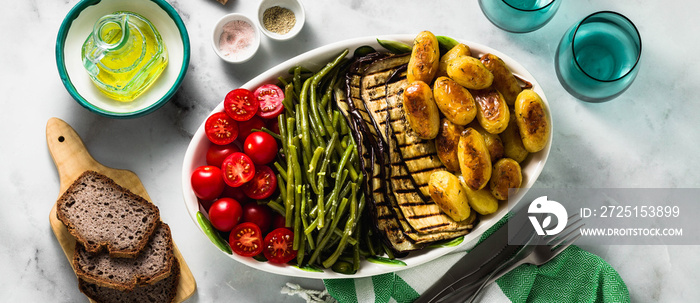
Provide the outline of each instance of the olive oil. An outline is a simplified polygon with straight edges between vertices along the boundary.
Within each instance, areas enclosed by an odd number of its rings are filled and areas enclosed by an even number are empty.
[[[167,49],[160,35],[152,23],[142,16],[132,12],[116,12],[99,19],[95,25],[92,34],[86,39],[81,52],[83,64],[96,87],[106,95],[115,100],[127,102],[134,100],[151,86],[167,66],[168,60]]]

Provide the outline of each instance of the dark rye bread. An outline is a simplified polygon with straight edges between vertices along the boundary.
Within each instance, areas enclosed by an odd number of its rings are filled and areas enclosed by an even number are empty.
[[[177,287],[180,275],[180,270],[179,263],[176,261],[172,269],[172,274],[166,278],[159,281],[153,284],[138,286],[130,291],[123,291],[101,286],[79,279],[79,287],[80,291],[93,300],[102,303],[166,303],[173,302],[177,291]]]
[[[120,186],[108,177],[93,171],[86,171],[67,189],[57,202],[57,217],[67,228],[70,233],[91,253],[96,253],[106,248],[112,257],[133,258],[145,247],[158,224],[160,220],[158,208],[153,204],[143,198]]]
[[[174,248],[170,229],[168,225],[161,222],[143,251],[136,258],[112,258],[105,252],[94,254],[87,252],[82,245],[77,244],[73,259],[73,266],[79,278],[89,283],[122,291],[130,291],[140,285],[152,284],[170,276],[177,261],[174,255]]]

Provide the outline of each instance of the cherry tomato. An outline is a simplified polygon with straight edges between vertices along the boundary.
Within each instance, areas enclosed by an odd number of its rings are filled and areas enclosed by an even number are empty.
[[[265,236],[263,251],[264,256],[272,263],[286,263],[297,257],[297,251],[292,249],[294,236],[293,232],[286,228],[279,228],[274,230]]]
[[[259,165],[255,167],[255,174],[252,180],[245,184],[242,188],[245,194],[249,197],[257,200],[264,199],[270,197],[277,188],[277,178],[273,170],[269,167],[265,165]]]
[[[242,189],[242,187],[232,187],[227,185],[224,190],[221,196],[223,197],[227,197],[232,198],[237,201],[242,205],[246,204],[246,203],[250,202],[251,199],[246,195]]]
[[[236,200],[229,198],[221,198],[214,202],[209,209],[209,218],[213,226],[218,230],[224,232],[230,231],[237,225],[241,218],[242,214],[242,209],[240,204]]]
[[[272,210],[266,205],[262,205],[254,202],[245,204],[242,208],[243,212],[242,217],[242,222],[250,222],[256,224],[260,229],[263,234],[267,232],[271,228],[272,214]]]
[[[234,143],[223,145],[211,144],[207,151],[206,156],[206,163],[213,166],[220,167],[227,156],[235,152],[241,152],[241,149]]]
[[[222,172],[217,166],[201,166],[195,169],[191,177],[191,184],[194,192],[197,197],[203,200],[213,200],[220,196],[225,187],[224,179],[222,177]]]
[[[274,213],[272,221],[272,228],[273,230],[279,228],[286,228],[285,223],[286,225],[286,221],[285,216],[282,215],[278,213]]]
[[[263,118],[272,118],[276,117],[284,110],[284,106],[282,102],[285,96],[281,88],[276,85],[270,84],[266,84],[259,87],[255,90],[253,94],[257,101],[259,105],[259,109],[257,115]]]
[[[233,120],[240,121],[246,121],[252,118],[257,112],[259,106],[257,100],[249,90],[241,88],[230,91],[226,96],[224,102],[224,110]]]
[[[264,120],[259,117],[255,116],[247,121],[243,121],[239,123],[239,130],[238,137],[242,143],[252,132],[252,129],[256,129],[260,130],[262,128],[266,126]]]
[[[253,161],[245,153],[235,152],[227,157],[224,161],[221,169],[225,183],[232,187],[239,187],[252,179],[255,174],[255,169]]]
[[[238,132],[238,123],[232,119],[226,113],[218,112],[208,117],[205,123],[205,132],[209,140],[213,143],[219,145],[225,145],[233,142],[237,138]]]
[[[232,230],[229,236],[229,244],[234,252],[239,255],[247,257],[251,257],[259,254],[263,250],[262,239],[262,234],[259,227],[253,223],[247,222],[238,225]]]
[[[264,132],[254,132],[247,137],[243,145],[244,153],[248,155],[254,163],[260,165],[269,163],[273,161],[278,151],[278,146],[275,138]]]

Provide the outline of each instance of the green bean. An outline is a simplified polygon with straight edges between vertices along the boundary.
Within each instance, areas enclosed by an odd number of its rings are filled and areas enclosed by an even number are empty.
[[[293,227],[293,214],[294,196],[295,198],[294,189],[294,184],[295,180],[294,167],[295,163],[294,163],[296,152],[296,146],[290,144],[289,148],[290,152],[288,159],[287,172],[288,180],[286,190],[285,211],[286,209],[285,218],[285,227]]]
[[[350,50],[346,49],[340,54],[331,62],[330,62],[316,74],[311,78],[313,79],[311,84],[312,86],[312,103],[317,101],[315,94],[315,88],[325,76],[339,64],[343,58],[345,58]],[[327,128],[331,128],[328,118],[329,117],[323,116],[321,118],[324,123],[323,125]],[[332,132],[332,129],[328,129],[329,133]],[[316,112],[312,114],[319,114]]]
[[[282,178],[282,174],[283,170],[279,169],[277,184],[280,191],[280,197],[282,198],[282,202],[287,200],[287,196],[286,185],[287,178]],[[286,174],[286,169],[284,172],[285,176]]]
[[[196,216],[198,222],[200,226],[212,243],[213,243],[220,249],[228,254],[232,254],[231,248],[212,225],[210,221],[206,218],[202,212],[198,211]]]
[[[311,202],[311,196],[309,191],[304,188],[304,198],[301,202],[301,219],[302,225],[306,239],[310,246],[310,249],[314,249],[315,244],[314,243],[311,233],[306,233],[306,231],[309,227],[309,225],[307,219],[308,214],[307,210],[308,206],[307,202]]]
[[[293,115],[294,101],[294,87],[293,83],[289,83],[291,84],[285,86],[285,96],[282,101],[283,104],[287,112],[291,115]]]
[[[360,245],[354,245],[353,248],[353,269],[356,273],[357,270],[359,270],[360,264]]]
[[[335,87],[336,87],[339,72],[335,72],[329,84],[327,85],[326,90],[321,100],[321,107],[325,108],[328,104],[328,102],[329,102]]]
[[[389,51],[396,54],[400,54],[409,53],[412,51],[412,47],[404,43],[395,41],[377,39],[377,42],[383,47]]]
[[[334,111],[333,114],[332,123],[331,123],[334,129],[338,129],[340,128],[339,123],[340,123],[339,118],[340,120],[340,114],[338,111]]]
[[[343,188],[340,192],[339,197],[341,197],[341,198],[346,196],[349,194],[353,184],[356,184],[352,182],[347,182]]]
[[[273,165],[274,165],[278,172],[278,179],[280,179],[280,176],[285,182],[287,179],[286,170],[283,168],[279,162],[275,161]]]
[[[325,144],[322,137],[318,136],[318,135],[316,132],[314,127],[313,126],[309,129],[309,133],[311,144],[314,146],[324,146]],[[312,119],[311,119],[308,121],[312,124],[314,123]]]
[[[298,67],[294,68],[292,82],[294,86],[294,93],[298,96],[300,95],[301,87],[302,89],[301,80],[301,71],[302,67],[300,66],[296,66]]]
[[[327,63],[327,65],[318,72],[314,77],[319,79],[317,82],[323,77],[332,69],[336,66],[346,57],[350,50],[346,49],[337,56],[335,58],[332,62]]]
[[[288,150],[287,143],[285,139],[288,135],[287,136],[286,125],[286,115],[283,113],[277,117],[278,121],[278,126],[282,140],[282,151],[283,149],[285,155],[288,155]]]
[[[345,118],[341,117],[340,122],[340,131],[341,135],[345,135],[349,134],[349,127]]]
[[[350,175],[353,180],[357,179],[357,172],[353,166],[354,165],[351,165],[349,161],[346,161],[343,166],[344,167],[349,170]],[[342,144],[338,144],[334,147],[334,151],[338,156],[342,157],[346,151],[347,147],[345,150],[341,145]],[[354,144],[353,147],[354,149]]]
[[[296,260],[298,265],[299,265],[303,264],[304,256],[305,256],[306,242],[302,240],[299,245],[297,252]],[[297,242],[297,236],[295,232],[294,238],[294,242]]]
[[[351,154],[353,154],[355,147],[353,144],[350,144],[344,151],[341,158],[340,162],[338,164],[339,169],[340,169],[344,168],[348,170],[348,172],[354,171],[354,169],[352,165],[348,165],[349,157],[350,159]],[[352,179],[352,174],[351,177]]]
[[[301,235],[301,199],[295,199],[295,216],[293,232],[294,236],[293,241],[293,250],[300,250],[300,243],[303,243]],[[303,191],[300,185],[297,189],[299,191]],[[302,193],[298,193],[297,196],[302,195]]]
[[[288,82],[281,76],[277,78],[280,83],[281,83],[283,87],[288,85]]]
[[[328,198],[325,207],[328,211],[329,216],[326,220],[326,223],[329,223],[329,220],[335,220],[336,211],[338,207],[337,202],[339,198],[339,195],[341,187],[346,178],[348,173],[347,169],[344,169],[339,178],[337,179],[331,194]]]
[[[314,151],[313,155],[311,159],[308,167],[307,174],[309,177],[309,185],[310,183],[312,189],[315,194],[319,194],[319,190],[317,186],[316,179],[316,169],[318,162],[320,159],[325,149],[322,147],[318,146]]]
[[[317,244],[317,248],[314,252],[309,260],[309,263],[315,263],[315,261],[318,257],[320,253],[325,246],[328,242],[333,234],[332,232],[327,234],[322,238],[322,240]],[[348,200],[347,198],[343,198],[338,208],[338,214],[335,215],[339,215],[345,210],[343,209],[347,206]],[[333,230],[336,226],[332,225],[327,229]],[[331,220],[332,224],[337,224],[337,220]]]
[[[265,127],[260,128],[262,129],[251,129],[251,132],[264,132],[270,135],[276,139],[281,140],[282,140],[282,137],[279,135],[273,132]]]
[[[365,242],[367,245],[367,247],[369,255],[375,256],[377,255],[377,251],[376,251],[372,242],[371,231],[372,230],[367,230],[367,231],[365,234]]]
[[[334,147],[337,144],[338,138],[337,132],[332,135],[332,136],[324,153],[324,160],[318,173],[318,175],[320,178],[318,182],[318,187],[319,191],[317,207],[318,207],[318,228],[322,228],[324,224],[325,219],[324,196],[324,190],[325,176],[326,172]]]
[[[362,57],[371,53],[377,52],[376,51],[376,50],[370,46],[366,45],[364,45],[355,49],[353,56],[357,58]]]
[[[354,222],[356,214],[357,208],[357,202],[356,198],[357,188],[356,184],[353,183],[352,188],[352,192],[350,202],[350,212],[348,216],[348,220],[345,225],[344,231],[339,243],[336,247],[336,250],[326,260],[322,262],[323,266],[327,268],[331,266],[338,258],[344,249],[351,234],[354,226]]]
[[[317,228],[319,221],[319,217],[318,217],[305,229],[304,233],[308,235],[308,234],[312,233],[315,228]]]
[[[389,259],[395,259],[395,257],[392,251],[386,245],[382,244],[383,249],[387,255]]]
[[[318,106],[319,104],[316,93],[317,85],[314,80],[317,79],[314,77],[311,84],[310,89],[310,98],[309,102],[310,106],[310,116],[311,114],[310,120],[314,120],[318,125],[324,127],[318,127],[324,131],[319,132],[321,136],[326,136],[326,133],[332,133],[333,129],[327,123],[323,118],[323,115],[320,115]]]
[[[301,109],[299,113],[302,119],[301,124],[301,129],[299,129],[302,135],[302,144],[305,152],[307,156],[311,157],[311,151],[309,128],[309,123],[308,104],[306,96],[308,92],[309,86],[312,80],[308,79],[304,83],[300,97]]]
[[[336,227],[333,231],[334,235],[342,237],[343,235],[343,231]],[[348,240],[348,244],[354,245],[353,246],[357,244],[358,242],[355,238],[351,237],[348,237],[347,242]]]
[[[343,234],[340,239],[340,243],[336,246],[335,251],[323,262],[323,266],[327,268],[333,265],[345,248],[352,231],[355,227],[355,215],[357,211],[357,186],[354,182],[352,185],[352,193],[350,197],[350,213],[348,216],[348,220],[345,224],[345,229],[343,230]]]
[[[448,51],[458,44],[459,44],[459,42],[452,38],[444,36],[436,36],[440,48],[444,50],[444,51]]]
[[[270,208],[281,215],[285,215],[285,207],[276,202],[271,200],[267,204]]]

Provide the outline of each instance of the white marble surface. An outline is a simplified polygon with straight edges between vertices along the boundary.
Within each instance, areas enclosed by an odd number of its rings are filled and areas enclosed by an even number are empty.
[[[700,62],[695,57],[700,46],[697,36],[699,1],[589,0],[565,1],[551,23],[530,34],[509,34],[494,27],[483,16],[476,1],[426,1],[377,1],[361,0],[339,1],[304,0],[308,20],[302,32],[292,41],[278,42],[263,38],[259,53],[246,64],[230,65],[220,60],[210,47],[210,31],[218,17],[234,11],[254,17],[259,1],[230,0],[225,7],[212,0],[169,1],[180,13],[188,29],[192,47],[190,66],[181,89],[170,103],[149,116],[130,120],[113,120],[90,113],[73,101],[62,85],[55,66],[54,46],[59,25],[76,0],[50,1],[5,1],[0,12],[0,103],[0,195],[2,203],[0,214],[0,302],[86,302],[85,297],[78,291],[76,279],[49,226],[48,214],[58,195],[58,177],[45,143],[45,124],[50,117],[59,117],[75,127],[94,157],[103,164],[136,172],[172,229],[175,240],[197,279],[198,289],[190,302],[302,302],[299,298],[286,297],[278,291],[289,280],[308,288],[322,288],[320,281],[282,277],[256,271],[223,256],[204,237],[186,214],[181,194],[180,175],[182,157],[194,131],[226,93],[266,69],[307,50],[347,38],[402,33],[416,33],[423,30],[482,43],[506,53],[529,69],[546,91],[555,122],[554,143],[549,160],[536,185],[544,187],[696,187],[700,184],[699,107],[696,95],[700,82]],[[613,10],[627,15],[638,26],[644,41],[641,70],[633,86],[617,100],[602,104],[587,104],[573,98],[558,84],[553,65],[553,55],[560,37],[571,24],[597,10]],[[606,259],[624,278],[634,302],[687,302],[700,300],[700,259],[698,246],[597,246],[584,247]]]

